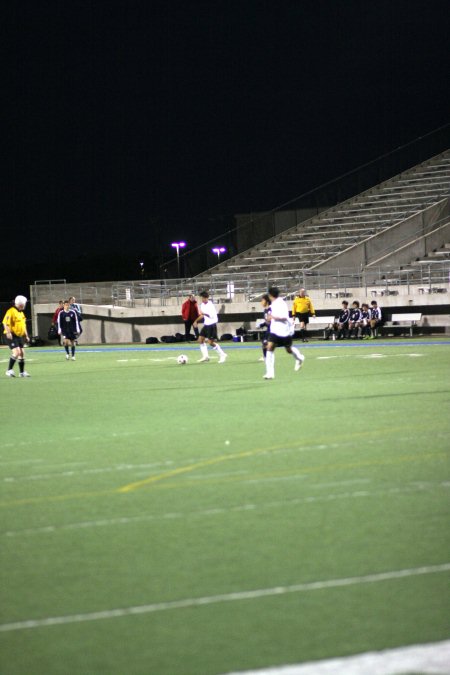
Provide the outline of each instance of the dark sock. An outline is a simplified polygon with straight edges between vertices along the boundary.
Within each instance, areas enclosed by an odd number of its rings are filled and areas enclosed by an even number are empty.
[[[65,352],[66,350],[67,355],[69,355],[69,349],[68,345],[63,346],[65,347]]]
[[[24,371],[25,362],[24,359],[19,359],[18,361],[20,374],[21,373],[25,372]]]
[[[12,357],[10,357],[9,364],[9,370],[12,370],[16,361],[16,359]]]
[[[75,354],[75,347],[74,344],[71,348],[72,358]]]

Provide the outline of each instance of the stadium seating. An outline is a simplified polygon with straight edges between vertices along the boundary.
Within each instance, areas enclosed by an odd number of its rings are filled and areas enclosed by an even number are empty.
[[[207,273],[195,277],[197,284],[211,286],[211,280],[233,279],[236,292],[245,292],[252,277],[255,295],[266,287],[268,282],[273,281],[290,289],[298,283],[299,271],[314,271],[332,258],[339,267],[339,256],[358,244],[378,236],[409,218],[449,199],[450,195],[450,150],[426,162],[315,216],[264,242],[219,264]],[[437,259],[444,259],[447,254],[445,250],[435,254]]]

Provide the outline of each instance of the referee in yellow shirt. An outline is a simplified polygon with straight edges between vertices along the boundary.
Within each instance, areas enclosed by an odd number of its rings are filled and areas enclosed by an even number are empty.
[[[14,304],[6,313],[3,319],[4,332],[6,340],[11,352],[8,369],[5,375],[10,378],[15,377],[14,368],[15,362],[18,361],[19,367],[19,377],[30,377],[29,373],[25,370],[24,343],[29,341],[26,325],[26,318],[24,312],[27,302],[27,298],[19,294],[15,299]]]
[[[294,319],[297,318],[300,323],[300,332],[303,342],[307,342],[306,333],[306,329],[310,316],[315,316],[315,310],[311,299],[307,296],[304,288],[300,289],[293,302],[292,315]]]

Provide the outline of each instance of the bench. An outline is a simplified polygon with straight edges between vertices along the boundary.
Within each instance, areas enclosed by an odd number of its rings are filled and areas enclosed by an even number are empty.
[[[323,330],[323,334],[324,340],[326,337],[326,330],[329,326],[335,322],[335,315],[328,315],[326,316],[317,316],[309,317],[308,327],[314,329]],[[299,325],[298,319],[296,318],[293,326],[297,329]]]
[[[390,320],[385,322],[382,328],[383,335],[390,332],[395,333],[404,333],[409,327],[409,335],[413,337],[413,332],[414,328],[421,319],[423,315],[420,313],[393,313]]]

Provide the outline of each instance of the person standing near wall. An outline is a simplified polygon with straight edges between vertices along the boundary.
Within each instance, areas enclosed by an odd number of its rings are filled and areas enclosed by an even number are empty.
[[[306,336],[307,326],[310,316],[315,316],[315,310],[311,299],[307,296],[304,288],[301,288],[293,301],[292,317],[298,319],[300,323],[300,332],[303,343],[308,341]]]
[[[190,293],[182,306],[181,312],[185,327],[185,341],[189,341],[191,327],[193,327],[195,338],[198,339],[199,335],[199,331],[195,323],[195,322],[199,315],[199,311],[197,302],[195,298],[194,294]]]
[[[75,347],[77,338],[80,331],[80,327],[77,312],[73,309],[71,309],[69,301],[65,299],[63,309],[58,316],[58,333],[62,336],[66,353],[66,358],[68,361],[70,357],[69,350],[69,345],[71,348],[71,359],[75,361]]]
[[[78,335],[80,335],[83,331],[81,324],[83,320],[82,313],[82,309],[80,304],[76,302],[76,298],[74,296],[70,296],[72,297],[69,297],[69,301],[70,309],[76,312],[77,315],[79,328]]]
[[[52,320],[52,327],[53,325],[57,331],[58,328],[58,316],[59,314],[62,310],[64,306],[64,301],[60,300],[58,304],[58,306],[55,311]],[[58,332],[58,342],[61,347],[61,337]]]
[[[8,368],[5,374],[10,378],[15,377],[14,370],[15,361],[18,361],[19,367],[19,377],[30,377],[29,373],[25,370],[24,342],[29,342],[29,338],[26,326],[26,318],[24,312],[26,306],[27,300],[26,296],[19,295],[15,297],[14,305],[6,313],[3,319],[4,334],[8,345],[11,351]]]

